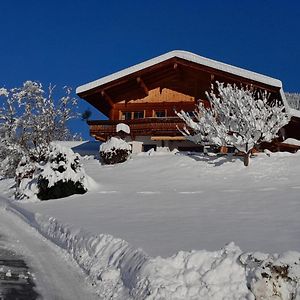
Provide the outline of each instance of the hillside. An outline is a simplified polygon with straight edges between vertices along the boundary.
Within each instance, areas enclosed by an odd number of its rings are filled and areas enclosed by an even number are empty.
[[[252,294],[260,295],[255,289],[262,284],[258,275],[263,264],[270,268],[270,278],[263,290],[266,294],[273,285],[272,272],[272,264],[291,264],[292,268],[298,267],[299,252],[289,252],[300,250],[299,227],[300,212],[299,191],[300,154],[274,153],[269,156],[262,153],[252,159],[250,167],[244,167],[240,157],[192,155],[184,153],[143,153],[122,164],[111,166],[101,166],[97,160],[87,156],[81,159],[86,171],[98,184],[93,190],[84,195],[76,195],[63,199],[40,202],[14,202],[11,210],[21,213],[40,233],[67,251],[87,273],[91,280],[95,280],[99,296],[113,295],[118,299],[159,299],[163,294],[168,299],[198,299],[202,292],[204,299],[252,299]],[[2,194],[9,195],[7,181],[0,182]],[[276,281],[281,292],[286,292],[287,286]],[[293,270],[297,283],[299,279],[300,270]],[[273,253],[284,253],[281,257]]]

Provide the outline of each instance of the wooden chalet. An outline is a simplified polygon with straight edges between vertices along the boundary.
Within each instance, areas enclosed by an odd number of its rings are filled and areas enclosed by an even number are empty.
[[[118,134],[116,130],[116,125],[122,122],[130,126],[130,134],[126,139],[133,142],[133,152],[146,151],[152,148],[160,147],[179,148],[179,150],[190,150],[198,146],[186,140],[177,129],[185,125],[175,114],[175,110],[194,111],[196,101],[203,101],[205,105],[210,105],[205,94],[216,81],[247,86],[251,85],[255,88],[266,90],[270,93],[270,99],[280,99],[286,106],[287,104],[282,88],[281,81],[273,78],[239,68],[209,59],[184,51],[172,51],[115,73],[78,87],[75,92],[82,98],[88,102],[109,118],[108,120],[98,120],[88,121],[90,133],[95,139],[103,141]],[[287,129],[294,132],[293,127]]]

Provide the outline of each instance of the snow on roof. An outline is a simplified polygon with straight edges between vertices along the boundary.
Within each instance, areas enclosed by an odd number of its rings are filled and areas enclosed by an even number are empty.
[[[281,88],[282,84],[280,80],[247,70],[227,64],[203,57],[190,52],[179,50],[173,50],[175,51],[168,52],[164,54],[143,62],[109,75],[81,86],[77,87],[76,92],[78,94],[92,89],[112,81],[118,79],[149,67],[175,57],[179,58],[202,65],[206,66],[229,73],[246,78],[269,85]]]

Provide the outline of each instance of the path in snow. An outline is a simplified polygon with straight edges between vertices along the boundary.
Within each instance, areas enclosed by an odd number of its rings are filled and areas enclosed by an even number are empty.
[[[0,299],[6,300],[21,299],[28,299],[33,300],[38,298],[39,294],[35,290],[35,285],[31,270],[29,269],[22,256],[17,255],[16,253],[8,249],[6,243],[3,236],[0,236]]]
[[[2,208],[0,208],[0,235],[7,237],[8,247],[15,252],[20,253],[25,259],[28,265],[34,272],[38,293],[41,294],[43,299],[60,299],[65,300],[72,299],[97,299],[92,293],[92,288],[89,289],[82,270],[72,262],[67,254],[50,242],[43,238],[31,227],[18,217]]]

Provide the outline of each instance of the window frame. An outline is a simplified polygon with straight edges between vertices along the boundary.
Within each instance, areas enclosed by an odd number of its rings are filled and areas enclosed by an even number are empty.
[[[166,109],[161,109],[163,110],[154,110],[153,112],[153,116],[156,118],[163,118],[167,117],[167,114]],[[158,116],[157,113],[162,113],[165,115],[163,116]]]
[[[121,120],[131,120],[132,118],[132,112],[130,111],[121,111]],[[129,118],[126,118],[126,116],[129,116]]]
[[[141,119],[145,118],[145,111],[134,111],[132,114],[132,119]],[[143,117],[136,117],[136,114],[140,114],[141,112],[142,116]]]

